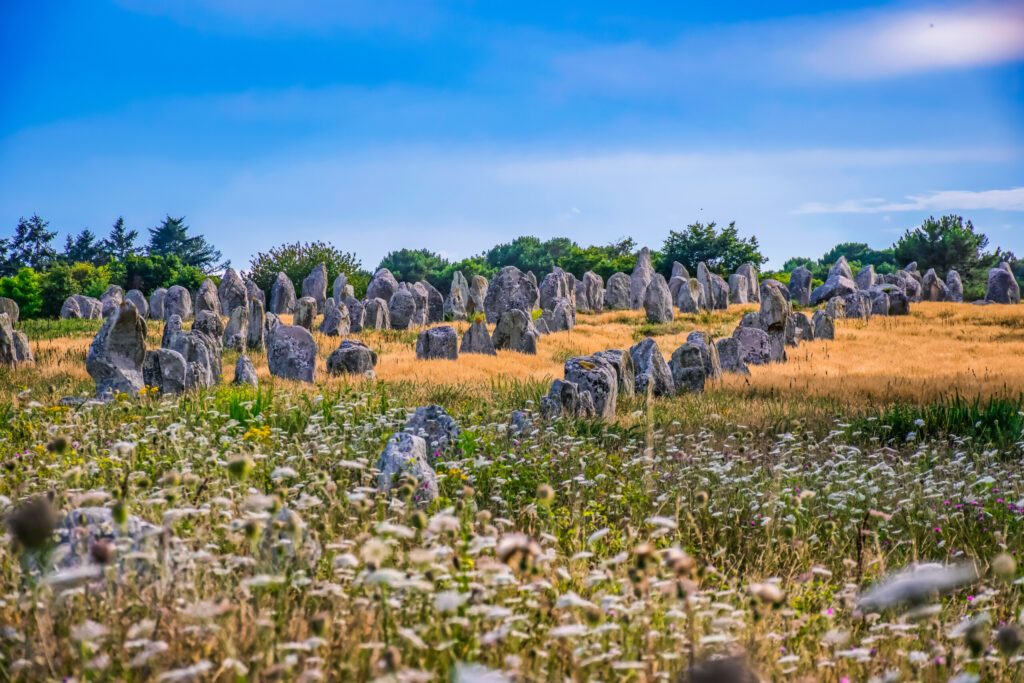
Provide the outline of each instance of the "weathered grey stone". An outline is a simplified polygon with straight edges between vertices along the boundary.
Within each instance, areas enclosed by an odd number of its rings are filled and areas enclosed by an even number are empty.
[[[488,288],[484,304],[487,321],[491,323],[497,322],[503,313],[510,310],[518,310],[530,315],[539,296],[539,292],[533,280],[514,266],[505,266],[498,274],[490,284]]]
[[[675,388],[671,372],[654,339],[648,337],[630,348],[629,352],[632,358],[635,374],[635,391],[641,395],[662,396],[670,396],[675,394]]]
[[[344,303],[348,311],[349,321],[349,329],[350,333],[356,333],[361,332],[364,328],[366,318],[365,311],[364,302],[357,299],[351,293],[346,293],[340,303]],[[382,301],[380,303],[386,313],[387,310],[387,303]],[[388,328],[390,323],[385,322]]]
[[[846,317],[845,306],[845,301],[841,298],[832,298],[827,303],[824,309],[827,314],[834,319],[842,319]]]
[[[90,346],[86,361],[86,369],[97,385],[97,395],[104,395],[114,392],[136,395],[144,386],[142,367],[145,356],[146,323],[134,306],[122,303],[109,314]]]
[[[222,375],[222,336],[225,328],[219,315],[211,311],[205,311],[198,314],[190,332],[176,334],[169,338],[167,347],[179,352],[186,361],[186,389],[211,387],[219,383]]]
[[[575,278],[559,267],[555,266],[552,272],[547,274],[539,285],[540,306],[543,311],[552,311],[558,301],[570,301],[575,311],[576,301]]]
[[[440,292],[432,285],[426,281],[422,281],[417,284],[425,290],[427,296],[426,319],[425,324],[435,324],[444,321],[445,317],[444,308],[444,299]]]
[[[528,354],[536,354],[539,335],[529,314],[519,308],[512,308],[504,311],[499,317],[492,336],[492,343],[496,349],[506,349]]]
[[[692,314],[698,313],[701,309],[705,307],[704,301],[705,299],[700,282],[695,278],[684,281],[680,277],[678,281],[678,287],[675,295],[673,299],[675,305],[679,308],[681,313]]]
[[[673,352],[669,365],[674,386],[677,392],[692,393],[700,393],[704,392],[706,377],[705,366],[702,359],[702,350],[691,343],[685,343]]]
[[[490,335],[484,322],[478,320],[472,324],[463,336],[461,342],[460,353],[480,354],[489,355],[496,355],[496,351]]]
[[[1020,304],[1020,288],[1008,264],[1003,261],[1000,266],[989,270],[987,283],[986,300],[997,303],[1008,304]]]
[[[964,293],[962,281],[959,273],[955,270],[950,270],[947,273],[945,282],[949,293],[949,300],[955,302],[963,302],[964,298]]]
[[[789,317],[787,324],[787,334],[792,334],[792,341],[786,340],[790,345],[795,346],[804,341],[814,341],[814,336],[813,327],[811,321],[805,313],[801,312],[792,312]]]
[[[249,385],[257,388],[259,384],[258,376],[254,366],[248,356],[243,355],[238,358],[235,366],[234,381],[234,385]]]
[[[633,271],[630,277],[630,308],[637,310],[643,307],[648,287],[655,273],[651,260],[650,251],[648,247],[644,247],[637,253],[637,261]]]
[[[853,281],[854,277],[852,270],[845,256],[840,256],[830,269],[828,276],[828,278],[841,277]]]
[[[149,307],[146,299],[142,292],[136,289],[131,289],[125,295],[125,300],[133,304],[143,318],[149,318]]]
[[[630,308],[630,291],[631,281],[630,276],[623,273],[617,272],[610,276],[608,280],[604,295],[604,307],[611,310],[625,310]]]
[[[802,306],[809,306],[812,289],[811,287],[813,276],[810,270],[803,266],[799,266],[790,273],[790,281],[788,289],[791,301]]]
[[[740,341],[734,337],[728,337],[717,340],[715,343],[723,372],[748,375],[750,372],[748,367],[741,357],[742,351]]]
[[[147,351],[145,355],[142,372],[145,386],[154,388],[162,394],[178,394],[186,391],[187,365],[182,355],[176,351],[168,348],[160,348]]]
[[[670,290],[663,276],[659,273],[653,273],[648,280],[648,284],[643,303],[647,321],[653,323],[665,323],[674,320],[674,310]]]
[[[307,382],[313,382],[315,378],[317,349],[314,339],[308,329],[297,325],[286,325],[282,324],[277,326],[267,339],[267,357],[270,374],[277,377]]]
[[[340,273],[335,279],[332,285],[332,297],[336,302],[343,303],[344,298],[347,293],[348,281],[347,277],[345,273]]]
[[[749,302],[749,289],[746,277],[737,273],[731,274],[728,281],[730,301],[736,304],[745,304]]]
[[[690,277],[689,272],[684,265],[677,261],[674,261],[670,275],[669,282],[673,278],[680,277],[689,281]]]
[[[102,316],[105,320],[124,300],[124,291],[119,285],[110,285],[100,298],[102,306]]]
[[[535,294],[533,304],[534,309],[540,307],[540,299],[538,279],[532,270],[525,273],[527,278],[533,286]]]
[[[363,320],[362,329],[375,330],[391,329],[392,325],[390,315],[390,310],[388,305],[383,299],[368,299],[362,303],[363,309]]]
[[[569,359],[564,366],[564,379],[576,385],[579,393],[586,393],[590,395],[590,401],[596,417],[609,420],[614,419],[616,413],[619,381],[616,369],[603,356],[595,354],[590,356],[582,356]]]
[[[84,318],[80,307],[78,301],[74,295],[73,295],[66,298],[62,305],[60,316],[61,319],[80,319]]]
[[[547,419],[592,417],[595,411],[590,393],[581,394],[577,385],[571,381],[555,379],[548,393],[541,401],[541,413]]]
[[[546,319],[542,316],[534,320],[533,322],[536,330],[539,335],[546,335],[551,333],[552,331],[549,327]]]
[[[791,307],[778,287],[768,286],[761,286],[761,301],[759,314],[761,326],[765,331],[778,330],[783,330],[787,319],[791,311]]]
[[[721,378],[722,374],[722,369],[716,345],[709,334],[703,331],[694,331],[689,334],[687,338],[687,343],[697,348],[700,352],[705,375],[708,380],[716,380]]]
[[[18,357],[18,352],[16,347],[15,332],[12,325],[10,315],[5,312],[0,312],[0,367],[15,368],[19,364]]]
[[[771,340],[767,332],[759,327],[739,325],[734,331],[732,337],[738,341],[740,346],[739,352],[741,361],[749,365],[764,365],[773,362]]]
[[[729,287],[725,280],[710,270],[704,262],[699,262],[697,269],[697,279],[704,291],[706,307],[711,310],[726,310],[729,305]]]
[[[815,306],[834,297],[841,296],[845,297],[858,291],[856,283],[851,279],[838,275],[830,275],[828,279],[820,286],[814,289],[810,298],[810,305]]]
[[[350,322],[348,310],[344,303],[336,303],[333,298],[328,298],[325,303],[324,314],[319,330],[323,334],[330,336],[344,336],[350,333]]]
[[[888,316],[890,313],[890,298],[888,292],[877,286],[867,290],[863,290],[871,299],[871,314],[874,315]],[[893,291],[899,292],[898,288],[891,286]]]
[[[776,330],[767,330],[769,340],[771,360],[774,363],[787,362],[788,356],[786,349],[786,337],[785,328]]]
[[[477,313],[485,313],[485,303],[489,288],[488,280],[482,276],[478,275],[474,275],[470,280],[469,293],[469,298],[466,305],[466,312],[468,317],[471,317]]]
[[[826,311],[818,309],[814,314],[812,318],[812,325],[815,339],[822,340],[834,340],[835,336],[835,320]]]
[[[739,326],[744,327],[752,327],[762,329],[761,320],[759,312],[747,312],[740,318]]]
[[[604,307],[604,283],[601,277],[592,271],[587,271],[583,276],[576,284],[576,306],[578,311],[597,313],[602,312]]]
[[[449,294],[444,301],[444,314],[454,320],[465,320],[468,318],[467,311],[467,304],[469,300],[469,283],[460,271],[455,271],[451,285]]]
[[[20,318],[20,307],[16,301],[7,297],[0,297],[0,313],[6,313],[8,316],[11,324],[13,325],[17,324]]]
[[[575,325],[575,310],[571,302],[566,299],[559,299],[554,302],[552,310],[545,310],[542,314],[541,318],[534,322],[539,332],[548,333],[572,330]],[[540,330],[542,324],[544,329]]]
[[[279,272],[276,277],[271,289],[270,296],[270,305],[269,312],[279,316],[283,314],[290,314],[294,312],[297,303],[297,299],[294,285],[288,276],[284,272]]]
[[[322,313],[323,312],[327,296],[328,276],[325,264],[321,263],[316,266],[303,281],[302,286],[302,298],[308,297],[313,298],[316,303],[316,313]]]
[[[157,288],[151,295],[149,300],[150,318],[156,320],[166,320],[164,313],[164,303],[168,289],[162,288]],[[85,313],[83,309],[83,315]]]
[[[226,316],[231,315],[238,307],[246,307],[248,302],[248,292],[245,283],[235,269],[229,267],[224,272],[217,293],[221,306],[218,312]]]
[[[611,349],[593,354],[594,357],[604,361],[613,369],[616,374],[618,389],[617,396],[633,396],[635,392],[636,375],[631,356],[628,350]]]
[[[303,328],[311,332],[314,324],[317,313],[317,301],[312,297],[304,296],[297,301],[293,318],[293,324]]]
[[[388,305],[391,328],[398,330],[404,330],[416,325],[417,305],[416,291],[402,283],[391,297]]]
[[[249,314],[247,305],[240,305],[233,310],[223,333],[223,348],[230,349],[242,353],[246,352],[249,332]]]
[[[210,278],[206,278],[201,284],[197,290],[194,304],[194,312],[197,314],[204,311],[211,311],[220,316],[222,308],[217,288]]]
[[[889,308],[888,315],[892,316],[903,315],[909,315],[910,311],[910,299],[903,291],[896,289],[887,292],[889,303]]]
[[[874,266],[869,264],[869,265],[862,267],[856,276],[855,281],[858,288],[862,290],[866,290],[875,286],[877,280]]]
[[[184,321],[189,320],[193,317],[193,312],[191,295],[187,289],[179,285],[174,285],[168,289],[164,297],[163,306],[164,320],[169,319],[173,314],[178,316]]]
[[[222,338],[225,331],[225,326],[224,322],[218,313],[213,311],[202,311],[196,315],[195,319],[192,326],[193,330],[201,331],[219,342]]]
[[[264,311],[267,309],[267,300],[265,292],[252,280],[248,278],[242,278],[246,289],[247,299],[250,302],[254,300],[259,301]]]
[[[374,275],[367,288],[366,295],[367,299],[379,298],[389,302],[398,289],[398,283],[391,271],[385,268],[380,268]]]
[[[161,343],[161,348],[170,348],[170,343],[175,335],[182,332],[183,323],[180,316],[172,315],[166,321],[163,329]]]
[[[250,297],[247,308],[248,332],[246,343],[247,348],[251,351],[263,351],[265,344],[265,333],[266,317],[263,303],[259,298]]]
[[[427,324],[429,312],[429,295],[427,289],[420,283],[400,283],[400,288],[406,288],[410,290],[414,297],[416,306],[412,320],[410,322],[410,326],[420,327]]]
[[[425,442],[427,449],[427,462],[432,466],[438,457],[453,450],[461,433],[461,429],[457,422],[439,404],[418,407],[405,424],[403,432],[421,437]]]
[[[404,432],[400,432],[393,435],[389,440],[377,463],[378,474],[378,489],[386,494],[406,477],[415,483],[412,497],[415,506],[424,507],[439,496],[436,475],[428,462],[426,441],[418,436]]]
[[[872,303],[870,295],[857,291],[843,296],[846,315],[846,319],[860,319],[865,321],[870,318],[872,309]]]
[[[747,262],[737,269],[736,273],[746,278],[748,290],[747,293],[747,301],[750,303],[760,303],[759,272],[752,262]]]
[[[930,268],[924,275],[922,281],[922,300],[927,301],[936,302],[947,301],[949,298],[949,290],[944,281],[939,278],[934,268]]]
[[[266,313],[265,318],[265,323],[264,328],[265,338],[271,334],[281,323],[280,319],[275,313]]]
[[[423,330],[418,335],[416,345],[416,358],[423,360],[438,359],[455,360],[458,356],[458,337],[454,328],[449,326],[440,326]]]
[[[364,343],[357,340],[344,340],[339,346],[327,359],[327,368],[328,374],[333,376],[345,374],[373,377],[376,364],[378,360],[377,354]]]

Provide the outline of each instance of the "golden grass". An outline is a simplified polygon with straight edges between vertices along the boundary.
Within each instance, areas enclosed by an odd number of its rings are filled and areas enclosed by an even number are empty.
[[[836,340],[807,343],[789,351],[789,363],[753,368],[750,377],[728,375],[719,389],[740,397],[783,399],[828,398],[853,406],[892,401],[924,402],[958,393],[966,397],[1016,395],[1024,390],[1024,306],[996,306],[978,307],[964,304],[916,303],[910,316],[838,322]],[[452,387],[486,396],[496,379],[548,381],[560,376],[566,358],[610,348],[627,348],[635,342],[644,320],[642,312],[618,311],[593,315],[580,314],[575,330],[543,336],[536,356],[500,350],[496,357],[464,354],[456,361],[420,361],[415,358],[415,331],[368,331],[359,336],[379,354],[378,379],[389,382],[409,382]],[[32,382],[54,383],[59,379],[88,381],[84,360],[91,338],[80,336],[34,342],[37,364]],[[655,327],[656,338],[667,359],[692,330],[706,330],[719,337],[730,333],[743,313],[755,307],[734,307],[728,311],[678,317],[672,324]],[[321,360],[318,382],[330,387],[363,380],[327,377],[323,363],[341,340],[316,333]],[[251,354],[261,379],[271,381],[264,354]],[[150,322],[148,340],[150,347],[159,345],[162,324]],[[225,355],[225,379],[232,377],[234,354]],[[461,336],[469,323],[453,323]]]

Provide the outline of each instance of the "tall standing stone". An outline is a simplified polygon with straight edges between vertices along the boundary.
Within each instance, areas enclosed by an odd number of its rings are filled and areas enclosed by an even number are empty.
[[[689,334],[687,338],[687,343],[694,346],[699,350],[705,373],[706,378],[710,380],[716,380],[721,378],[722,374],[722,369],[717,347],[708,333],[703,331],[694,331]]]
[[[230,267],[224,271],[217,293],[219,297],[221,309],[217,312],[229,317],[238,307],[246,307],[248,300],[248,291],[244,282],[236,270]]]
[[[869,265],[862,267],[854,279],[858,288],[862,290],[866,290],[875,286],[877,282],[877,278],[874,266],[869,264]]]
[[[444,308],[444,299],[439,290],[426,281],[422,281],[417,284],[425,290],[427,295],[427,307],[426,324],[433,324],[443,322],[445,317]]]
[[[124,300],[124,291],[119,285],[110,285],[100,298],[102,305],[102,314],[104,318],[110,315]]]
[[[175,285],[168,289],[164,299],[163,306],[164,320],[169,319],[172,315],[177,315],[184,321],[192,318],[193,312],[191,295],[187,289],[179,285]]]
[[[248,301],[256,300],[260,302],[264,311],[267,309],[267,301],[265,292],[252,280],[248,278],[242,278],[246,289],[247,297]]]
[[[294,286],[289,277],[284,272],[279,272],[271,288],[269,313],[270,312],[276,315],[289,314],[293,313],[297,302]]]
[[[416,293],[403,282],[391,297],[388,306],[390,321],[392,328],[398,330],[404,330],[416,325],[417,305]]]
[[[323,334],[330,336],[345,336],[349,334],[350,330],[350,322],[348,310],[344,303],[336,303],[333,297],[326,300],[323,318],[319,330]]]
[[[233,350],[242,353],[246,351],[248,341],[249,329],[249,313],[247,305],[239,305],[231,313],[223,334],[223,344],[224,348]]]
[[[514,266],[505,266],[488,286],[484,305],[487,321],[491,323],[497,322],[502,314],[510,310],[518,310],[524,312],[528,317],[532,312],[539,296],[537,287],[533,280]]]
[[[348,281],[346,273],[340,273],[335,279],[332,286],[332,297],[337,302],[343,303],[343,299],[347,292]]]
[[[698,280],[694,278],[686,280],[680,277],[672,280],[679,280],[678,285],[674,299],[675,305],[679,308],[682,313],[691,314],[698,313],[703,306],[702,303],[703,296],[701,286]]]
[[[374,275],[367,288],[366,295],[367,299],[379,298],[388,302],[398,289],[398,283],[391,271],[385,268],[380,268]]]
[[[575,278],[556,265],[552,272],[547,274],[539,285],[540,306],[542,310],[548,311],[553,310],[557,301],[564,300],[572,302],[574,309],[576,300]]]
[[[791,301],[796,304],[802,306],[809,306],[812,289],[812,274],[810,270],[803,266],[799,266],[791,272],[788,290]]]
[[[949,300],[955,302],[963,302],[964,298],[964,293],[962,281],[959,273],[955,270],[949,270],[946,276],[946,284],[949,295]]]
[[[16,301],[7,297],[0,297],[0,313],[6,313],[8,316],[11,324],[13,325],[18,323],[20,316],[20,308]]]
[[[742,275],[747,280],[747,302],[752,303],[760,303],[759,272],[752,262],[747,262],[739,267],[736,272],[738,275]]]
[[[629,349],[635,372],[635,388],[638,395],[670,396],[675,394],[675,387],[671,372],[654,339],[648,337]]]
[[[302,296],[314,298],[317,306],[317,312],[320,313],[324,310],[327,294],[328,278],[326,266],[322,263],[317,265],[303,281],[302,286]]]
[[[149,306],[147,301],[142,292],[136,289],[131,289],[125,295],[125,300],[133,304],[143,318],[149,318]]]
[[[604,284],[602,278],[592,271],[587,271],[583,276],[576,284],[576,306],[578,311],[597,313],[602,312],[604,307]]]
[[[1008,264],[1004,261],[1000,266],[989,270],[986,294],[986,300],[997,303],[1010,304],[1020,304],[1020,291],[1019,286]]]
[[[346,292],[342,300],[348,310],[349,316],[349,329],[351,333],[357,333],[363,331],[365,317],[364,302],[358,300],[350,293]],[[384,306],[386,310],[386,302]]]
[[[939,302],[948,300],[949,296],[948,288],[945,282],[939,278],[934,268],[930,268],[925,274],[922,279],[922,299],[926,301]]]
[[[670,322],[674,317],[674,311],[670,291],[664,277],[659,273],[654,273],[648,284],[643,303],[647,321],[653,323],[663,323]]]
[[[466,312],[468,317],[471,317],[477,313],[486,313],[485,305],[487,294],[489,290],[489,283],[487,279],[480,275],[475,275],[470,279],[469,292],[469,298],[466,304]]]
[[[317,313],[317,302],[313,297],[303,296],[297,303],[293,317],[293,324],[303,328],[311,332]]]
[[[715,344],[720,361],[722,371],[730,373],[749,375],[750,371],[742,357],[742,348],[739,340],[734,337],[726,337],[716,341]]]
[[[505,349],[527,354],[536,354],[539,335],[529,314],[519,308],[510,308],[501,313],[492,336],[492,343],[496,349]]]
[[[247,348],[251,351],[263,351],[265,343],[265,326],[266,320],[263,302],[256,298],[250,297],[247,308],[248,310],[248,335],[246,343]]]
[[[429,293],[422,283],[401,283],[400,288],[405,287],[409,289],[414,297],[416,306],[413,317],[409,324],[416,326],[423,326],[427,324],[429,313]]]
[[[449,296],[444,299],[444,313],[453,320],[467,320],[467,305],[469,298],[469,283],[460,271],[455,271],[450,288]]]
[[[156,288],[150,296],[149,305],[150,317],[155,320],[165,320],[164,309],[164,303],[168,289],[162,288]]]
[[[217,287],[210,278],[206,278],[201,284],[196,292],[195,305],[195,314],[205,311],[211,311],[218,315],[222,314],[222,307]],[[231,315],[229,311],[226,315]]]
[[[731,274],[728,281],[730,294],[730,299],[732,303],[741,304],[746,304],[749,300],[749,290],[746,277],[737,273]]]
[[[145,386],[142,372],[145,355],[146,323],[133,305],[122,303],[109,314],[105,322],[90,345],[86,361],[86,369],[96,383],[98,396],[114,392],[136,394]]]
[[[381,299],[368,299],[362,303],[363,311],[363,320],[361,329],[374,330],[384,330],[392,328],[390,317],[390,311],[388,303]]]
[[[612,274],[607,282],[604,297],[604,303],[606,309],[613,310],[625,310],[630,308],[630,293],[631,281],[630,276],[620,272]]]
[[[460,348],[460,353],[465,354],[473,354],[496,355],[496,351],[490,335],[484,322],[480,320],[473,322],[462,338]]]
[[[274,376],[297,381],[313,382],[315,378],[317,349],[314,339],[308,329],[294,325],[290,326],[281,324],[277,326],[267,339],[267,355],[270,374]]]
[[[637,310],[643,307],[648,287],[655,273],[652,265],[649,247],[644,247],[637,253],[637,261],[630,278],[630,309]]]
[[[693,344],[688,342],[679,347],[673,352],[669,365],[674,386],[677,392],[692,393],[703,393],[707,377],[701,356],[701,350]]]

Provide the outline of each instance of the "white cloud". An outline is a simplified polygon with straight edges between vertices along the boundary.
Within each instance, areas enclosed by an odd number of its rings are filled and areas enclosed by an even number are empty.
[[[793,212],[797,214],[821,214],[842,213],[865,214],[911,211],[978,210],[1024,211],[1024,187],[1001,190],[971,191],[950,190],[932,192],[920,195],[908,195],[901,201],[889,201],[883,198],[850,199],[835,203],[815,202],[806,203]]]

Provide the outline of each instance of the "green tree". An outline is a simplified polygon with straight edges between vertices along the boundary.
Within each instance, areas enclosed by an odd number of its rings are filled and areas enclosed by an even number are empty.
[[[385,268],[391,271],[398,281],[407,282],[415,282],[426,280],[436,287],[441,288],[444,284],[443,274],[449,262],[437,254],[426,249],[400,249],[387,254],[379,264],[378,269]]]
[[[85,262],[97,265],[104,263],[107,259],[102,243],[93,232],[86,228],[75,236],[68,235],[61,258],[68,263]]]
[[[184,263],[177,255],[152,255],[148,256],[138,255],[130,255],[123,259],[112,261],[109,265],[110,282],[118,285],[126,290],[137,289],[148,295],[157,288],[179,285],[194,291],[207,275],[202,270],[195,266]]]
[[[709,269],[723,276],[733,272],[747,261],[759,268],[768,260],[760,251],[757,237],[740,238],[734,221],[719,231],[714,221],[706,224],[695,222],[682,231],[671,231],[666,239],[662,250],[660,271],[666,276],[670,275],[673,262],[677,261],[681,263],[690,271],[691,275],[695,275],[698,263],[705,262]]]
[[[471,280],[473,276],[479,275],[491,280],[498,270],[488,264],[484,255],[478,255],[447,264],[438,277],[438,282],[430,281],[444,294],[448,294],[456,271],[460,271],[467,280]]]
[[[29,219],[21,218],[16,226],[14,237],[4,241],[0,254],[3,258],[0,264],[0,276],[12,276],[22,268],[27,267],[37,270],[45,270],[57,257],[57,253],[52,244],[57,232],[49,230],[49,223],[34,213]]]
[[[319,241],[310,243],[296,242],[275,247],[266,252],[257,253],[251,260],[247,275],[262,289],[269,292],[278,272],[284,272],[292,282],[297,292],[301,292],[301,282],[320,263],[325,264],[328,274],[328,290],[339,273],[345,273],[356,292],[357,298],[362,296],[369,281],[369,274],[361,269],[361,263],[354,254],[341,251],[329,243]]]
[[[15,275],[6,277],[0,278],[0,296],[12,299],[18,303],[21,317],[32,318],[40,315],[43,305],[43,301],[39,275],[33,268],[25,266],[19,269]]]
[[[150,229],[150,240],[147,251],[150,256],[176,256],[186,265],[198,268],[205,272],[210,272],[226,265],[219,263],[223,255],[201,235],[190,236],[188,232],[189,228],[184,221],[184,217],[174,218],[168,215],[158,227]]]
[[[123,217],[119,216],[113,224],[110,234],[102,243],[101,248],[103,252],[111,258],[121,260],[139,253],[137,242],[139,235],[138,230],[127,230]]]
[[[998,249],[993,253],[985,252],[990,240],[984,233],[976,232],[971,220],[964,221],[960,215],[945,215],[938,219],[930,217],[915,229],[907,231],[893,246],[894,258],[901,264],[917,261],[921,269],[934,268],[939,276],[944,278],[950,269],[958,271],[963,281],[966,295],[970,294],[972,298],[982,298],[987,280],[987,270],[998,263],[1001,258],[1005,258]]]

